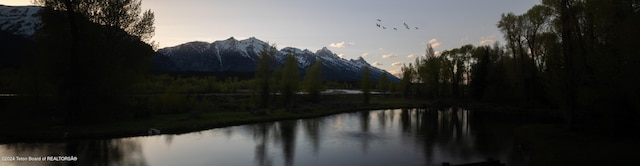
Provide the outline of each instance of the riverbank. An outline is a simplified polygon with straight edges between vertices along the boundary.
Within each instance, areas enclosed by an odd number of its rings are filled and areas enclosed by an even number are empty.
[[[132,117],[92,124],[86,124],[71,126],[64,126],[57,122],[36,119],[22,118],[15,119],[11,118],[0,122],[0,143],[23,142],[54,142],[74,140],[89,139],[119,138],[123,137],[144,136],[157,133],[164,134],[178,134],[230,126],[284,120],[312,118],[342,113],[369,110],[411,108],[445,108],[453,106],[468,108],[475,111],[492,112],[494,116],[510,115],[517,114],[527,116],[510,116],[517,117],[516,121],[553,121],[555,116],[549,116],[550,110],[534,110],[476,102],[458,102],[451,100],[427,101],[420,99],[405,99],[399,96],[387,95],[373,95],[370,104],[362,104],[361,95],[325,95],[321,103],[314,103],[301,101],[295,106],[288,110],[281,108],[265,110],[243,110],[248,99],[246,96],[227,96],[215,98],[219,100],[216,109],[197,113],[189,112],[156,114],[141,118]]]
[[[629,137],[616,137],[589,133],[568,131],[564,130],[562,126],[555,124],[539,124],[537,125],[529,125],[518,128],[515,132],[517,139],[522,143],[525,150],[531,158],[531,166],[579,165],[640,165],[640,160],[637,159],[638,156],[637,149],[640,149],[640,145],[637,141],[637,135],[633,138]]]
[[[52,142],[87,139],[95,139],[129,137],[150,135],[150,129],[154,135],[158,131],[162,134],[179,134],[215,128],[239,125],[274,121],[311,118],[341,113],[368,110],[410,108],[429,106],[435,106],[439,103],[423,103],[418,100],[390,99],[382,96],[374,97],[371,104],[363,104],[359,102],[359,98],[354,95],[351,101],[336,103],[332,102],[313,104],[306,103],[289,110],[282,109],[278,109],[259,111],[227,111],[221,112],[217,111],[205,112],[195,115],[188,113],[154,115],[148,118],[140,119],[131,118],[105,123],[91,124],[71,126],[65,126],[57,125],[37,120],[7,120],[0,123],[0,143],[23,142]]]

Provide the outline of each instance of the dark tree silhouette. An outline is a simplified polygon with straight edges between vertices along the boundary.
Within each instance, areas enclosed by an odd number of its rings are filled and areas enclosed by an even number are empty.
[[[122,95],[130,90],[132,84],[140,79],[149,66],[149,59],[154,53],[152,47],[141,40],[148,39],[153,35],[153,12],[147,11],[141,18],[139,9],[140,1],[82,1],[60,0],[37,0],[36,3],[44,6],[40,13],[44,25],[36,33],[38,52],[29,68],[47,79],[55,88],[58,106],[52,106],[58,111],[52,116],[65,115],[66,124],[70,124],[108,119],[103,117],[120,117],[122,112],[126,110]],[[110,20],[119,24],[111,24],[103,20]]]
[[[371,90],[372,82],[371,77],[370,70],[368,66],[365,66],[364,70],[363,68],[363,74],[361,82],[361,87],[363,95],[363,100],[364,104],[369,104],[370,99],[371,95]]]
[[[262,51],[260,52],[260,56],[257,62],[257,67],[255,75],[256,81],[256,90],[259,94],[259,108],[269,108],[271,85],[271,79],[272,75],[270,70],[272,61],[275,57],[277,50],[275,45],[270,46],[266,44],[262,46]]]
[[[315,63],[310,67],[307,69],[306,74],[304,80],[304,85],[309,95],[312,102],[318,102],[320,98],[320,93],[323,89],[322,69],[323,65],[321,60],[317,59]]]
[[[283,98],[283,104],[288,108],[295,104],[294,101],[294,96],[295,94],[298,90],[298,86],[300,82],[299,80],[298,63],[295,53],[291,52],[289,52],[286,57],[284,69],[281,80],[282,80],[282,87],[281,91]]]

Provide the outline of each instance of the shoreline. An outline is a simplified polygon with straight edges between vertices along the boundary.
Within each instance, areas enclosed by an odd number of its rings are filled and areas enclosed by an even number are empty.
[[[247,111],[207,112],[194,117],[189,113],[156,115],[149,118],[139,119],[128,119],[112,122],[71,126],[45,126],[46,124],[12,127],[13,126],[0,127],[5,132],[0,132],[0,144],[44,142],[57,142],[76,141],[94,139],[110,139],[143,136],[171,134],[181,134],[212,129],[249,124],[289,120],[314,118],[344,113],[372,110],[415,108],[432,108],[461,107],[483,112],[490,112],[502,114],[525,114],[534,119],[553,119],[547,114],[550,110],[534,110],[507,106],[499,107],[495,104],[467,102],[435,101],[427,102],[423,100],[411,100],[381,101],[365,104],[354,102],[335,104],[325,103],[296,108],[291,111],[286,111],[282,108],[271,111],[267,114],[258,114]],[[149,134],[150,130],[160,133]]]
[[[0,144],[22,143],[79,141],[93,139],[113,139],[131,137],[173,134],[181,134],[218,128],[251,124],[289,120],[315,118],[343,113],[371,110],[413,108],[419,107],[414,104],[370,104],[368,105],[360,105],[350,108],[337,108],[326,107],[316,108],[312,110],[302,110],[286,111],[279,109],[265,115],[257,115],[250,112],[224,112],[204,113],[196,118],[189,117],[189,113],[168,115],[159,115],[146,119],[138,120],[134,119],[130,119],[118,122],[73,126],[51,126],[35,128],[23,128],[16,131],[6,132],[0,133]],[[155,129],[159,130],[160,134],[149,134],[150,129]]]

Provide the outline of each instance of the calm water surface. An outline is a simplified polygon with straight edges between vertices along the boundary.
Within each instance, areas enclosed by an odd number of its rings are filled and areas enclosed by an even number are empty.
[[[517,149],[511,131],[516,124],[511,118],[488,115],[482,113],[459,109],[430,110],[418,109],[381,110],[339,114],[326,117],[245,125],[214,129],[178,135],[163,135],[100,140],[92,140],[61,143],[17,143],[0,145],[0,157],[13,156],[31,157],[44,156],[75,156],[79,159],[74,163],[80,165],[162,165],[176,166],[199,165],[341,165],[441,165],[443,161],[455,164],[484,161],[489,157],[500,160],[508,165],[522,165],[523,158]],[[0,161],[0,165],[65,165],[70,164],[65,162],[9,161]]]

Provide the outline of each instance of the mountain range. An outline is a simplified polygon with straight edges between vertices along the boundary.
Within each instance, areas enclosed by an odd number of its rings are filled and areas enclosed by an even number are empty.
[[[207,73],[226,72],[249,73],[254,72],[260,52],[267,43],[254,37],[242,40],[232,37],[226,40],[216,41],[211,43],[198,41],[190,42],[171,47],[161,48],[153,58],[153,70],[157,72],[203,72]],[[271,65],[273,70],[276,66],[284,65],[287,53],[294,53],[298,63],[300,74],[304,75],[304,71],[320,59],[323,64],[323,79],[330,81],[357,81],[361,79],[364,67],[370,67],[372,79],[377,80],[382,74],[386,74],[388,79],[393,82],[400,80],[386,71],[371,65],[362,58],[348,60],[340,57],[325,47],[314,52],[291,47],[285,47],[276,52],[275,59]],[[0,45],[1,49],[9,53],[0,57],[3,62],[0,66],[11,66],[11,61],[16,61],[27,46],[33,44],[34,35],[36,31],[42,24],[38,13],[41,8],[36,6],[8,6],[0,5]]]
[[[217,41],[211,43],[205,42],[189,42],[176,46],[159,49],[154,61],[159,62],[155,66],[155,70],[172,71],[221,72],[252,72],[256,70],[258,58],[263,48],[267,43],[254,37],[243,40],[238,40],[233,37],[225,40]],[[371,72],[372,77],[375,81],[383,74],[387,74],[390,81],[397,81],[397,78],[385,71],[370,65],[361,57],[355,60],[348,60],[341,58],[326,47],[314,52],[307,49],[302,50],[297,48],[289,47],[285,47],[278,51],[272,64],[272,69],[278,66],[283,66],[288,53],[294,53],[297,60],[300,73],[304,76],[304,71],[317,61],[321,60],[323,65],[323,79],[333,81],[357,81],[361,79],[364,67],[369,67]]]

